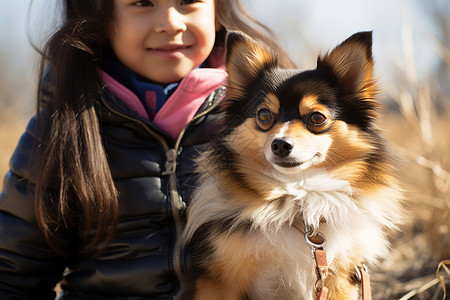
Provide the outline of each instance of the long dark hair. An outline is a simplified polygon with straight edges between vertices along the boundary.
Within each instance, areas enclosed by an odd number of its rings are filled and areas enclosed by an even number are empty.
[[[38,130],[36,148],[40,165],[39,174],[35,188],[35,200],[37,221],[46,239],[58,254],[64,257],[74,254],[89,255],[98,254],[113,237],[118,215],[118,198],[103,146],[96,112],[94,106],[104,87],[98,73],[103,57],[110,49],[108,36],[113,21],[114,9],[112,0],[64,0],[64,20],[62,25],[46,44],[42,51],[40,83],[47,72],[51,79],[51,87],[41,84],[39,89],[38,116],[38,125],[45,130]],[[292,65],[267,28],[250,17],[241,6],[238,0],[216,0],[216,17],[222,28],[217,37],[217,47],[223,45],[227,29],[240,30],[273,46],[279,54],[281,64],[287,66]]]
[[[40,168],[35,190],[35,200],[37,221],[45,237],[54,250],[63,257],[75,252],[86,255],[96,253],[99,244],[112,238],[118,213],[117,195],[103,147],[97,117],[94,106],[95,98],[101,93],[102,83],[97,74],[103,53],[108,46],[108,30],[113,14],[113,1],[73,0],[65,0],[65,17],[63,25],[49,40],[42,51],[41,70],[41,83],[44,74],[51,77],[51,87],[41,84],[39,88],[38,117],[39,127],[44,127],[37,139],[43,149],[39,158]],[[44,106],[49,117],[45,118],[39,114]]]
[[[271,30],[266,26],[249,15],[242,6],[240,0],[215,0],[216,8],[216,18],[217,20],[225,30],[222,30],[217,37],[218,43],[220,43],[225,40],[226,32],[230,30],[235,30],[243,32],[255,39],[263,41],[267,45],[274,50],[277,55],[279,64],[281,67],[288,68],[293,68],[295,65],[281,46]]]

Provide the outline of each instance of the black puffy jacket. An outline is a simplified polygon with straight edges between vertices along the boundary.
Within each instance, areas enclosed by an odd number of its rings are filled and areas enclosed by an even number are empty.
[[[114,181],[119,194],[119,218],[115,236],[105,253],[96,259],[80,260],[74,257],[64,261],[52,251],[37,226],[34,214],[34,200],[29,188],[36,181],[36,172],[29,169],[36,129],[36,118],[31,119],[10,161],[11,169],[5,177],[3,190],[0,196],[0,299],[54,299],[53,287],[60,281],[65,292],[61,299],[173,299],[179,291],[185,260],[183,251],[174,246],[184,224],[184,211],[192,189],[196,181],[193,160],[214,134],[216,114],[210,113],[216,101],[223,93],[223,89],[218,89],[208,97],[194,118],[185,128],[177,141],[171,140],[150,122],[138,116],[106,90],[97,110],[106,153]]]

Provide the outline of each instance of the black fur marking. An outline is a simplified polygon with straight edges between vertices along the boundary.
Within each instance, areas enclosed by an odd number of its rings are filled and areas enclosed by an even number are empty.
[[[230,218],[211,221],[200,226],[195,233],[188,246],[191,256],[191,265],[189,269],[191,276],[198,277],[207,272],[207,266],[202,263],[205,261],[210,261],[209,257],[217,250],[213,248],[210,242],[215,237],[221,234],[238,233],[242,235],[246,235],[250,232],[252,227],[250,222],[242,222],[236,223],[236,219]],[[210,277],[214,277],[214,274],[209,274]]]

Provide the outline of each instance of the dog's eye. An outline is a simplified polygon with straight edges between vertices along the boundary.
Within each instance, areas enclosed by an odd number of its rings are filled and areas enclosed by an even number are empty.
[[[320,125],[324,123],[327,119],[323,114],[318,112],[315,112],[310,115],[310,122],[315,125]]]
[[[258,111],[258,120],[263,123],[270,121],[272,117],[272,115],[269,109],[263,108]]]
[[[272,112],[267,108],[262,108],[257,111],[257,117],[258,125],[259,125],[261,129],[267,130],[272,124],[273,118]]]

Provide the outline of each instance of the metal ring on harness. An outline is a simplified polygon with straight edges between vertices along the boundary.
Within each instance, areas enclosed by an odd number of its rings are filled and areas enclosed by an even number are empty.
[[[320,232],[317,230],[313,230],[313,228],[307,225],[305,225],[305,232],[304,237],[307,244],[311,247],[317,249],[323,248],[326,244],[326,240],[325,235],[324,235]],[[312,239],[316,239],[314,238],[318,237],[321,238],[322,241],[321,242],[317,242]]]
[[[354,276],[357,281],[357,282],[361,282],[362,278],[361,270],[365,270],[363,271],[368,272],[368,268],[367,267],[363,262],[362,267],[355,266],[356,270],[356,272]]]

